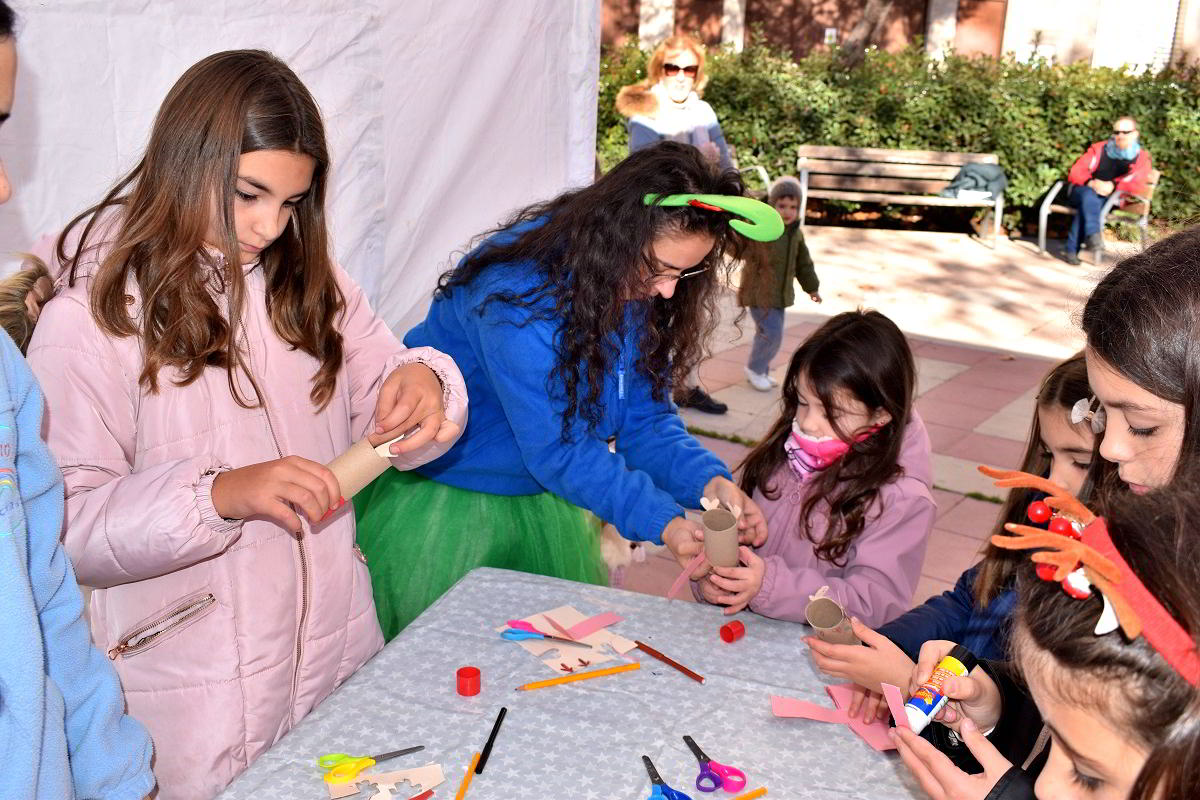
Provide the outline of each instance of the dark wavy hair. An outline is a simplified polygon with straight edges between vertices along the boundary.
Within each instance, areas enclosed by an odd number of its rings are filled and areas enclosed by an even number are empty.
[[[1034,413],[1020,470],[1033,475],[1048,476],[1051,464],[1051,456],[1042,442],[1038,410],[1045,408],[1067,415],[1078,399],[1091,397],[1084,356],[1080,353],[1056,365],[1045,375],[1037,393]],[[1017,568],[1028,561],[1027,553],[999,548],[989,542],[984,545],[983,556],[974,584],[976,603],[983,609],[1014,581]],[[1008,523],[1031,524],[1025,515],[1028,506],[1039,494],[1030,488],[1013,488],[1009,493],[1001,509],[993,535],[1005,533],[1004,525]],[[1086,427],[1088,423],[1078,423]]]
[[[1014,643],[1015,662],[1028,678],[1035,673],[1051,676],[1045,689],[1064,702],[1098,711],[1149,754],[1129,796],[1131,800],[1183,800],[1194,797],[1200,782],[1200,692],[1179,675],[1143,636],[1129,642],[1119,630],[1099,637],[1093,632],[1104,606],[1098,591],[1082,601],[1070,598],[1058,582],[1038,580],[1030,562],[1018,572],[1018,604]],[[1200,517],[1200,502],[1190,480],[1142,497],[1126,492],[1103,496],[1099,504],[1113,543],[1142,583],[1196,642],[1200,635],[1200,539],[1193,528]]]
[[[819,328],[798,348],[791,360],[782,390],[783,411],[765,438],[747,456],[741,466],[740,487],[749,494],[757,489],[770,500],[779,499],[781,488],[774,485],[773,478],[786,461],[785,445],[799,406],[799,384],[806,377],[820,399],[826,415],[838,437],[850,444],[850,452],[814,477],[800,516],[800,535],[812,542],[817,557],[839,566],[844,565],[847,552],[864,527],[871,507],[881,487],[904,473],[898,461],[914,401],[916,372],[913,355],[906,338],[892,320],[876,311],[855,311],[835,315]],[[846,390],[872,411],[885,410],[892,419],[864,441],[853,441],[858,432],[841,429],[834,401],[837,391]],[[812,511],[820,502],[829,505],[829,528],[821,541],[815,538],[811,524]]]
[[[161,368],[178,370],[177,385],[190,385],[210,366],[225,368],[231,393],[239,404],[250,408],[262,400],[244,398],[234,372],[249,372],[237,338],[244,312],[245,284],[234,226],[233,206],[239,159],[244,152],[281,150],[308,155],[316,163],[310,189],[294,208],[286,230],[262,252],[260,260],[266,281],[266,306],[274,331],[283,341],[319,361],[309,398],[320,409],[330,401],[343,357],[343,341],[336,324],[346,305],[334,273],[325,218],[325,195],[330,163],[320,112],[308,89],[285,63],[263,50],[240,50],[212,54],[192,66],[175,83],[158,111],[144,156],[97,204],[75,217],[59,237],[56,256],[69,270],[71,285],[80,275],[84,255],[99,246],[93,239],[107,210],[116,209],[121,222],[96,270],[90,290],[91,312],[104,332],[116,338],[138,336],[145,357],[139,384],[156,393]],[[145,309],[136,319],[130,316],[126,290],[136,282]],[[223,265],[206,249],[205,238],[211,222],[219,234]],[[224,296],[215,299],[209,285],[214,271]],[[82,227],[76,247],[68,254],[68,242],[75,227]]]
[[[704,355],[705,342],[717,324],[717,292],[727,281],[732,258],[740,255],[744,239],[729,227],[729,214],[692,207],[646,206],[643,201],[647,193],[666,195],[684,193],[742,195],[745,189],[736,171],[717,169],[692,146],[667,141],[632,154],[592,185],[525,208],[482,238],[491,237],[519,224],[541,221],[510,240],[492,239],[474,250],[440,278],[436,294],[447,297],[496,265],[528,263],[538,282],[525,292],[496,291],[482,303],[502,302],[529,311],[523,325],[538,320],[554,320],[560,323],[556,364],[546,382],[550,392],[553,380],[565,387],[566,408],[562,421],[562,440],[569,440],[572,420],[583,419],[593,432],[602,417],[600,399],[606,377],[618,355],[613,336],[624,336],[629,298],[641,298],[661,266],[654,262],[651,246],[658,237],[693,234],[711,235],[715,243],[694,274],[679,282],[672,298],[639,301],[636,368],[650,379],[654,399],[664,400],[671,385],[680,383]]]
[[[1118,263],[1096,286],[1085,305],[1081,324],[1092,352],[1124,377],[1158,397],[1184,406],[1185,430],[1174,473],[1200,465],[1200,225],[1168,237]],[[1107,493],[1123,490],[1115,465],[1096,457],[1089,481]]]

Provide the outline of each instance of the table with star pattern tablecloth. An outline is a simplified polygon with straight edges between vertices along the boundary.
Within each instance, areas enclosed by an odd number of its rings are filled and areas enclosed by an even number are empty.
[[[473,752],[481,750],[501,705],[509,709],[484,773],[472,779],[468,800],[612,800],[642,800],[651,794],[641,755],[648,754],[667,783],[695,798],[731,798],[729,793],[702,794],[694,787],[698,764],[681,737],[689,734],[715,761],[740,767],[748,774],[747,790],[766,785],[770,798],[801,800],[911,798],[921,794],[895,753],[878,754],[843,725],[772,717],[769,697],[774,693],[830,705],[820,676],[801,641],[807,628],[743,612],[746,636],[731,645],[720,640],[717,629],[728,620],[719,608],[505,570],[478,568],[466,576],[235,781],[220,798],[235,800],[328,798],[328,793],[314,762],[323,753],[371,754],[421,744],[426,750],[378,765],[372,771],[397,771],[433,762],[442,764],[446,778],[433,798],[453,798]],[[553,676],[537,658],[495,632],[506,621],[569,604],[588,616],[610,610],[625,618],[611,630],[643,641],[707,677],[703,686],[636,649],[628,657],[643,662],[640,670],[527,692],[513,691],[517,686]],[[470,698],[457,695],[455,673],[464,664],[482,670],[482,693]],[[394,796],[404,799],[416,794],[403,785]],[[373,790],[368,788],[356,796],[366,800]]]

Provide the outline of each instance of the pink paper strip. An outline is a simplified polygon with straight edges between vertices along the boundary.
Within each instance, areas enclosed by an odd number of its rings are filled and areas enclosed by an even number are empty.
[[[895,748],[888,733],[889,729],[887,722],[876,719],[869,723],[865,723],[860,717],[849,721],[849,727],[872,747],[878,751],[887,751]],[[847,709],[851,701],[854,684],[827,685],[825,689],[839,709]]]
[[[841,723],[846,724],[850,721],[847,712],[839,709],[833,709],[818,705],[814,703],[793,698],[771,695],[771,702],[772,713],[778,717],[796,717],[831,723]]]
[[[606,627],[623,621],[623,617],[611,612],[605,612],[584,620],[568,629],[569,638],[582,639],[591,634]]]
[[[680,589],[689,579],[694,570],[705,561],[705,554],[702,550],[686,564],[680,574],[672,584],[666,596],[669,602]]]
[[[542,614],[543,618],[547,620],[553,628],[565,637],[570,639],[574,638],[568,630],[559,624],[547,614]]]
[[[887,683],[882,683],[881,688],[893,718],[897,727],[899,727],[911,730],[904,704],[904,698],[898,687]]]

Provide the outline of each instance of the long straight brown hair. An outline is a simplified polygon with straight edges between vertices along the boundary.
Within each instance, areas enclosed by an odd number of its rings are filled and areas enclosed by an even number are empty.
[[[249,372],[238,340],[246,290],[234,225],[233,200],[240,154],[264,150],[283,150],[307,155],[316,162],[310,191],[296,205],[285,230],[259,257],[266,281],[266,306],[274,331],[284,341],[321,362],[312,380],[311,401],[320,409],[329,402],[343,357],[342,338],[335,324],[345,305],[330,259],[324,207],[329,158],[320,113],[310,93],[288,66],[264,50],[244,50],[216,53],[195,64],[175,83],[158,111],[143,159],[96,204],[70,222],[57,242],[58,259],[70,269],[70,284],[78,278],[81,261],[106,210],[116,210],[116,227],[97,268],[90,294],[91,310],[102,330],[113,337],[140,336],[144,358],[140,381],[152,393],[159,389],[159,371],[165,367],[178,370],[177,385],[189,385],[209,366],[224,367],[234,399],[245,408],[261,403],[261,393]],[[125,293],[135,281],[143,306],[138,318],[131,317]],[[211,221],[220,233],[222,262],[204,244]],[[258,397],[244,398],[234,375],[237,370],[249,376]],[[78,244],[68,256],[66,238],[83,222]]]

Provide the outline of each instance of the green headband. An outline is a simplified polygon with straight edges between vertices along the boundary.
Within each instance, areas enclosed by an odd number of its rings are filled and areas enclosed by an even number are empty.
[[[770,205],[754,199],[742,196],[699,194],[681,194],[667,195],[647,194],[644,198],[644,204],[677,207],[689,205],[707,210],[728,212],[744,219],[731,219],[729,224],[737,232],[751,239],[764,242],[777,240],[784,232],[784,225],[778,212]]]

